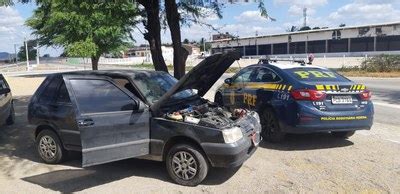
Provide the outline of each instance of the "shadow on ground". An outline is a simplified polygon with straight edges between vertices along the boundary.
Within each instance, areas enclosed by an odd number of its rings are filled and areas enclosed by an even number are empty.
[[[271,143],[264,141],[260,142],[260,147],[265,148],[285,151],[298,150],[306,150],[323,149],[350,146],[354,143],[346,139],[336,138],[331,135],[332,134],[326,133],[314,133],[312,134],[288,134],[285,139],[281,142],[277,143]]]
[[[398,91],[385,90],[377,89],[373,89],[372,91],[373,99],[378,99],[382,101],[383,100],[388,103],[391,104],[398,105],[400,100],[400,92]]]
[[[45,168],[48,172],[41,174],[22,178],[22,180],[56,191],[67,193],[79,191],[126,178],[134,178],[135,176],[152,178],[167,182],[171,182],[166,170],[165,163],[139,159],[131,159],[90,167],[85,169],[81,168],[81,157],[80,153],[71,153],[67,161],[59,165],[47,165],[42,163],[36,151],[32,134],[34,129],[28,126],[27,119],[27,106],[29,102],[30,96],[20,96],[14,98],[14,105],[16,112],[16,121],[14,125],[2,127],[0,131],[0,156],[4,156],[0,161],[0,165],[3,171],[8,177],[12,177],[20,171],[32,168]],[[239,168],[230,169],[212,168],[203,184],[208,185],[218,185],[223,183],[235,174]],[[53,170],[63,168],[63,166],[67,168],[74,167],[79,169],[71,169]],[[34,164],[39,162],[39,166]],[[10,160],[5,159],[6,156]]]

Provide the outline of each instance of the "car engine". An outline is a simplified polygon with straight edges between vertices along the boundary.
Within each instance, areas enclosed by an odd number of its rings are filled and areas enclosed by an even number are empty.
[[[177,110],[172,112],[168,112],[165,116],[167,119],[185,122],[189,123],[196,124],[207,127],[220,128],[224,127],[230,124],[234,121],[243,116],[248,112],[243,109],[235,109],[233,113],[226,110],[213,103],[209,102],[199,105],[195,106],[191,106],[187,108],[181,110]]]

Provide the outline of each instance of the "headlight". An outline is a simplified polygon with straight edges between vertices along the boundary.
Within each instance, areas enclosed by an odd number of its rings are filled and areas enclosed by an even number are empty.
[[[260,123],[260,118],[258,114],[258,113],[255,112],[252,114],[258,123]]]
[[[231,128],[222,130],[222,132],[225,143],[233,143],[241,139],[243,136],[241,129],[237,127],[235,127]]]

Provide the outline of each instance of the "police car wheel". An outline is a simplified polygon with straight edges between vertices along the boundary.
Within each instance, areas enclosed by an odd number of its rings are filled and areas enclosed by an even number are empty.
[[[262,115],[261,123],[262,127],[262,131],[261,134],[264,139],[270,142],[276,143],[281,141],[284,139],[285,135],[285,133],[281,132],[281,131],[278,120],[277,119],[273,111],[269,108],[267,109],[266,109]]]
[[[223,106],[223,101],[221,93],[219,93],[219,92],[215,94],[214,101],[215,103],[221,106]]]
[[[195,147],[188,144],[178,144],[173,146],[168,153],[166,160],[166,165],[168,173],[173,180],[177,183],[181,185],[188,186],[196,186],[204,180],[208,173],[209,165],[205,157],[200,150]]]
[[[355,131],[344,131],[340,132],[331,132],[332,135],[337,138],[345,138],[345,139],[355,134]]]

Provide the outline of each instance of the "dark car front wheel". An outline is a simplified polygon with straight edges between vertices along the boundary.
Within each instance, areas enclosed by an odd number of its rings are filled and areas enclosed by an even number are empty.
[[[285,133],[281,132],[281,131],[278,120],[276,117],[274,112],[269,108],[267,108],[261,115],[261,120],[262,130],[261,134],[264,139],[270,142],[276,143],[281,141],[284,139],[285,135]]]
[[[335,137],[339,138],[343,138],[345,139],[355,134],[355,131],[343,131],[341,132],[331,132],[331,134]]]
[[[9,115],[6,121],[7,126],[8,125],[10,125],[14,124],[15,120],[15,111],[13,105],[11,105],[11,107]]]
[[[173,180],[177,183],[181,185],[188,186],[195,186],[199,184],[204,180],[207,175],[209,167],[208,163],[204,155],[198,149],[193,146],[186,144],[179,144],[172,147],[168,153],[166,160],[166,165],[168,173]]]
[[[58,137],[53,131],[49,130],[42,130],[38,135],[36,139],[36,144],[39,155],[44,162],[50,164],[56,164],[62,162],[65,156],[66,152],[62,146],[61,142]]]

